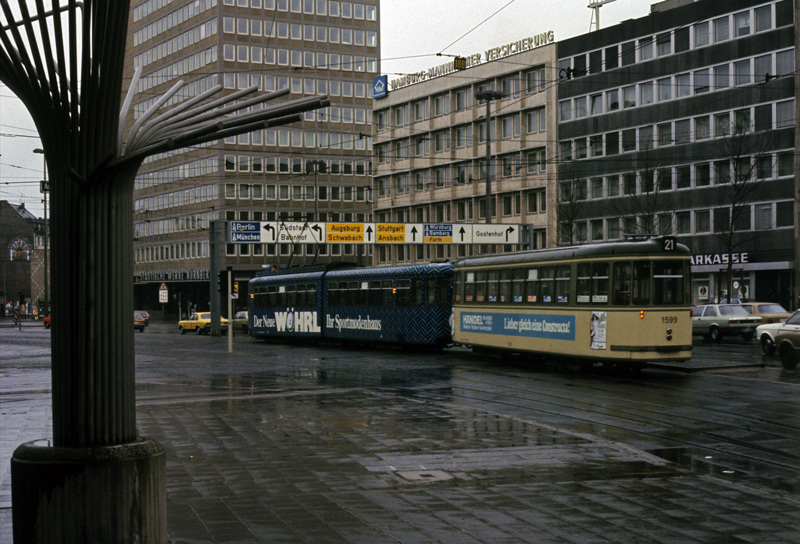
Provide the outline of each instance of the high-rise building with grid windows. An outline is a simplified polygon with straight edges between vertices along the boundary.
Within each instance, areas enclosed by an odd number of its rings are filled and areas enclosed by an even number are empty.
[[[143,69],[128,123],[133,123],[181,79],[186,84],[164,103],[160,112],[173,108],[219,84],[227,95],[256,85],[262,92],[289,89],[290,93],[275,102],[317,95],[329,95],[331,106],[306,114],[300,123],[262,130],[197,147],[180,149],[150,158],[141,167],[134,189],[136,305],[142,309],[160,309],[158,287],[166,282],[171,301],[162,308],[169,314],[195,307],[207,309],[210,286],[209,267],[209,222],[215,220],[284,221],[367,221],[371,219],[371,101],[372,80],[379,72],[379,0],[352,2],[330,0],[148,0],[132,3],[126,75],[131,78],[137,66]],[[335,261],[370,262],[370,246],[286,244],[226,244],[221,269],[232,267],[235,280],[243,282],[266,265],[290,266]]]

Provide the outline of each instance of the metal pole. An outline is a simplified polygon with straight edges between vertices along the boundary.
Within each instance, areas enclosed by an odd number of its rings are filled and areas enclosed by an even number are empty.
[[[209,234],[210,286],[210,301],[211,323],[211,334],[214,336],[220,336],[220,296],[218,280],[219,280],[220,266],[219,252],[218,248],[219,242],[218,230],[220,224],[220,220],[212,220],[210,223]]]
[[[492,224],[492,194],[491,185],[492,181],[491,170],[491,111],[490,105],[492,100],[487,96],[486,101],[486,154],[485,158],[486,166],[485,198],[486,216],[486,224]]]
[[[233,330],[232,297],[232,267],[228,266],[227,269],[227,300],[228,326],[227,330],[228,342],[228,352],[233,353]]]
[[[32,151],[37,154],[42,154],[43,158],[43,181],[44,183],[42,187],[44,210],[43,216],[44,220],[44,304],[43,317],[49,316],[49,234],[47,214],[47,195],[49,191],[49,187],[47,187],[47,166],[45,154],[43,149],[37,148]]]

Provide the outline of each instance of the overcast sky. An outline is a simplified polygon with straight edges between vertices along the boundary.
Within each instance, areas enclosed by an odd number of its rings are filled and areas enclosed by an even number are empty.
[[[398,74],[416,72],[446,63],[451,59],[436,57],[437,53],[467,56],[493,47],[552,30],[557,41],[588,32],[593,11],[587,8],[588,0],[381,0],[381,37],[382,71],[391,79]],[[31,120],[20,103],[5,86],[0,86],[0,199],[16,203],[24,202],[36,215],[41,216],[43,209],[38,183],[42,178],[42,156],[33,154],[32,150],[41,146]],[[601,27],[607,27],[626,19],[643,17],[649,13],[651,0],[615,0],[600,9]]]

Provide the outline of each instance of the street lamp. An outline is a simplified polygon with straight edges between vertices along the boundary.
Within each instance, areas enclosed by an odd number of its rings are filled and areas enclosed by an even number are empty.
[[[44,226],[44,311],[43,317],[49,316],[49,254],[49,232],[47,214],[47,196],[49,189],[47,178],[47,173],[46,158],[44,150],[40,148],[35,148],[32,153],[38,154],[42,154],[43,158],[43,180],[40,189],[43,194],[44,214],[43,212]]]
[[[315,189],[315,196],[314,200],[315,206],[315,212],[314,221],[319,221],[318,202],[319,198],[318,187],[318,174],[325,174],[327,171],[327,163],[323,160],[310,160],[306,162],[306,174],[314,173]]]
[[[318,208],[319,204],[318,177],[320,173],[325,174],[327,171],[327,163],[323,160],[310,160],[306,162],[306,174],[314,173],[315,190],[314,201],[315,210],[314,213],[314,221],[319,221],[319,213]],[[317,243],[315,253],[314,264],[316,264],[319,254],[319,243]]]
[[[500,99],[504,96],[502,92],[491,90],[477,92],[475,96],[477,100],[484,100],[486,103],[486,185],[486,201],[485,205],[486,211],[486,223],[491,225],[492,221],[491,166],[491,129],[490,120],[491,112],[490,105],[492,100]]]

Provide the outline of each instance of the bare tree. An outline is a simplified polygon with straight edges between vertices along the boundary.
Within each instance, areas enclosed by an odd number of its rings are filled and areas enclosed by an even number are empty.
[[[574,245],[578,240],[578,223],[588,195],[587,186],[587,180],[577,175],[574,163],[570,163],[563,170],[566,174],[563,180],[559,182],[558,203],[558,230],[557,243],[561,246]]]
[[[737,120],[730,134],[718,141],[719,159],[714,162],[715,170],[715,181],[723,206],[714,210],[714,229],[727,254],[727,284],[728,300],[733,296],[733,278],[734,256],[738,248],[755,240],[763,235],[763,231],[755,230],[751,224],[751,206],[762,184],[761,179],[769,176],[760,175],[760,169],[772,169],[771,155],[765,153],[768,143],[766,139],[752,132],[749,116]]]
[[[641,143],[642,149],[636,161],[634,171],[622,174],[622,198],[614,199],[612,207],[618,216],[624,218],[623,233],[629,235],[653,235],[657,233],[656,220],[658,213],[664,209],[665,205],[662,192],[670,190],[672,185],[671,170],[667,168],[662,168],[652,149],[652,143],[649,139]]]

